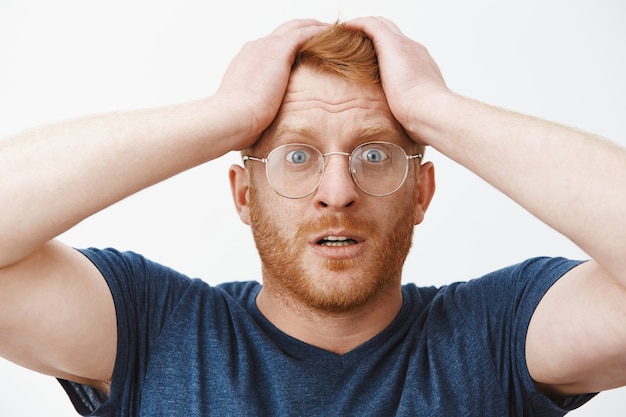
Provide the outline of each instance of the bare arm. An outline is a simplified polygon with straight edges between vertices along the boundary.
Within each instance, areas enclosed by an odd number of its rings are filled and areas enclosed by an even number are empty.
[[[92,214],[135,192],[177,173],[227,152],[230,144],[222,139],[210,141],[206,138],[229,138],[218,120],[218,114],[211,99],[199,102],[165,108],[90,117],[55,126],[29,131],[17,137],[0,142],[0,166],[1,171],[0,193],[10,204],[3,204],[0,227],[4,232],[0,241],[0,266],[7,266],[22,259],[43,244]]]
[[[612,143],[589,134],[542,120],[493,107],[455,94],[447,89],[436,65],[424,47],[402,35],[398,28],[384,19],[365,18],[350,23],[369,34],[374,40],[379,58],[383,87],[393,112],[414,140],[428,144],[474,172],[513,199],[551,227],[569,238],[593,258],[590,262],[573,270],[549,291],[533,316],[527,341],[527,362],[532,375],[538,385],[557,395],[596,391],[626,384],[626,220],[624,216],[626,209],[626,151]]]
[[[311,20],[288,22],[267,37],[247,44],[231,64],[217,93],[208,99],[162,108],[95,116],[26,132],[16,137],[0,141],[0,194],[4,200],[0,210],[0,355],[27,367],[52,375],[101,387],[110,379],[116,354],[116,319],[110,292],[98,271],[83,256],[52,239],[89,216],[130,195],[178,173],[218,157],[230,151],[250,146],[272,120],[281,102],[297,47],[325,26]]]

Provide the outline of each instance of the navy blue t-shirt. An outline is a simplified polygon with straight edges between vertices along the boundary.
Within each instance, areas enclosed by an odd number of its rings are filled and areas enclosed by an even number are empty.
[[[366,343],[343,355],[334,354],[294,339],[273,326],[258,310],[255,300],[262,285],[255,282],[230,283],[212,287],[202,280],[192,279],[133,253],[91,249],[82,252],[95,264],[106,279],[114,298],[118,325],[118,349],[109,398],[86,386],[60,380],[81,415],[126,417],[293,416],[560,416],[588,400],[591,396],[571,397],[557,405],[537,391],[527,369],[525,357],[525,340],[530,319],[539,301],[552,284],[578,263],[563,259],[537,258],[464,283],[456,283],[440,288],[404,285],[402,310],[388,327]]]

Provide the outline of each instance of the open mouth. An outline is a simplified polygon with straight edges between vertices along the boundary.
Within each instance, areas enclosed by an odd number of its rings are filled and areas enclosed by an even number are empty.
[[[347,246],[352,245],[358,243],[354,239],[344,236],[327,236],[317,241],[317,244],[323,246],[331,246],[336,247]]]

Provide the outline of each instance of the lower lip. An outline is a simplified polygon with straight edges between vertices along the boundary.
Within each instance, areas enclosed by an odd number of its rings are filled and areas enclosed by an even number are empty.
[[[360,255],[364,251],[365,247],[362,241],[361,243],[358,243],[345,246],[328,246],[320,245],[315,243],[311,244],[316,254],[324,258],[338,260],[355,258]]]

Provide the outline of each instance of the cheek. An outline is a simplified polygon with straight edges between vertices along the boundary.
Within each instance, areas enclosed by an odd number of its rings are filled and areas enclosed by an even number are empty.
[[[409,169],[405,183],[402,190],[402,195],[399,199],[399,205],[403,205],[397,209],[404,213],[415,213],[419,205],[420,194],[419,189],[419,172],[415,169]]]
[[[291,238],[298,223],[298,216],[294,215],[294,211],[290,204],[290,200],[286,200],[275,193],[269,186],[264,179],[260,184],[251,180],[251,184],[249,197],[251,226],[253,231],[262,229],[267,238]],[[294,225],[293,229],[290,225]]]
[[[398,221],[401,215],[406,215],[409,213],[413,213],[419,200],[419,192],[416,181],[412,177],[408,177],[400,190],[386,197],[374,197],[377,199],[375,204],[377,212],[383,217],[380,218]],[[393,213],[392,217],[388,213]]]
[[[392,234],[400,232],[408,228],[413,229],[415,225],[414,221],[418,210],[418,192],[416,188],[407,188],[398,192],[397,198],[387,204],[381,205],[384,211],[376,218],[384,219],[384,226],[386,234]],[[394,213],[393,216],[389,216],[389,213]]]

